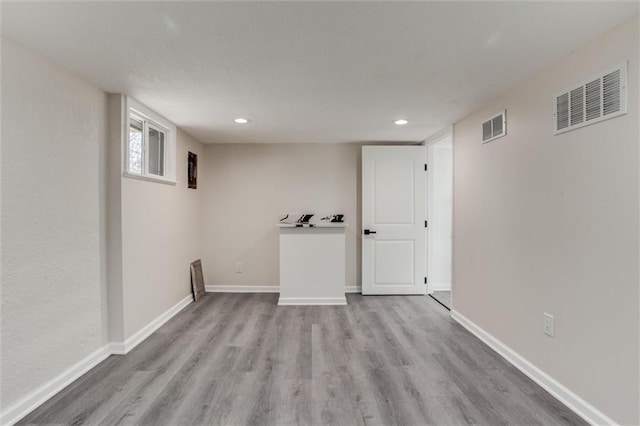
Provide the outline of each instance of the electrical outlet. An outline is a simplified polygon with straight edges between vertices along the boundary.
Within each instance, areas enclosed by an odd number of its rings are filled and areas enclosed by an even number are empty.
[[[554,335],[554,319],[553,315],[546,313],[544,313],[544,321],[543,330],[544,334],[549,335],[547,336],[553,337]]]
[[[241,262],[237,262],[235,265],[235,272],[238,273],[242,273],[242,264]]]

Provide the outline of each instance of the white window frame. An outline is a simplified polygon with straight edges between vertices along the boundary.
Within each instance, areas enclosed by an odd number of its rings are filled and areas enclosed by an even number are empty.
[[[123,176],[131,178],[144,180],[168,184],[176,185],[176,126],[171,122],[135,100],[127,97],[126,100],[126,116],[124,121],[125,125],[123,131],[124,156],[123,167]],[[143,160],[142,173],[138,174],[129,171],[129,130],[132,117],[143,122]],[[159,176],[148,172],[149,158],[149,150],[147,146],[148,134],[149,126],[163,132],[165,136],[164,141],[164,176]]]

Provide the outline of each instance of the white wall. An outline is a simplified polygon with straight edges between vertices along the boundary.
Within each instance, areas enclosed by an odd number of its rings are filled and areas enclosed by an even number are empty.
[[[454,286],[455,309],[615,421],[624,424],[640,424],[639,405],[639,232],[638,21],[634,20],[610,32],[487,104],[454,126]],[[553,135],[553,96],[568,87],[620,63],[627,58],[629,62],[629,107],[627,115],[557,136]],[[480,142],[481,121],[506,107],[508,121],[507,136],[485,145]],[[552,339],[542,333],[543,311],[555,315],[556,336]]]
[[[105,241],[107,250],[105,260],[108,280],[107,293],[107,317],[109,338],[109,342],[124,342],[124,305],[122,229],[122,161],[124,149],[122,141],[124,137],[126,118],[126,98],[119,94],[108,94],[108,101],[107,182],[107,203],[105,211],[107,227]]]
[[[126,96],[112,93],[109,97],[109,165],[108,232],[109,314],[108,318],[111,342],[122,343],[191,293],[189,263],[201,257],[202,243],[202,189],[187,189],[187,156],[189,151],[198,154],[200,172],[204,169],[203,144],[177,128],[176,147],[176,184],[167,184],[123,176],[124,130],[128,108]]]
[[[205,166],[202,144],[178,129],[177,136],[177,185],[167,185],[121,177],[122,96],[106,93],[3,38],[2,43],[2,256],[1,367],[2,381],[0,414],[8,421],[32,407],[72,374],[97,360],[97,353],[107,353],[109,342],[123,342],[191,293],[189,263],[201,256],[202,190],[187,190],[187,151],[198,153],[200,172]]]
[[[102,154],[106,141],[107,98],[103,92],[2,38],[2,251],[1,372],[2,376],[1,411],[104,345],[107,338],[104,320],[106,275],[100,264],[104,258],[104,245],[100,235],[106,232],[101,208],[104,204],[104,167]]]
[[[199,171],[203,171],[206,162],[203,157],[203,144],[179,129],[177,135],[177,185],[171,185],[122,177],[121,215],[122,219],[122,251],[124,338],[128,338],[191,293],[190,274],[190,263],[201,257],[202,241],[202,199],[205,183],[200,180],[197,189],[187,189],[187,151],[198,153]]]
[[[430,282],[430,288],[436,291],[451,290],[452,221],[453,185],[453,172],[452,135],[449,134],[437,142],[429,146],[427,150],[429,169],[428,203],[427,207],[429,214],[428,240],[429,244],[428,251],[428,275]]]
[[[343,213],[349,225],[346,232],[346,282],[347,286],[360,285],[360,195],[361,144],[212,144],[205,147],[206,168],[201,176],[204,183],[204,219],[203,268],[206,285],[250,285],[279,286],[279,248],[277,223],[279,214],[284,212]],[[235,262],[242,262],[244,270],[241,274],[235,273]]]

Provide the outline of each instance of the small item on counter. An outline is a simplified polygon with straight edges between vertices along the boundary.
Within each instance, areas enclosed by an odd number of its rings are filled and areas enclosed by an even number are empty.
[[[322,218],[321,221],[335,223],[342,223],[344,220],[344,215],[342,214],[336,214],[334,215],[330,215]]]
[[[303,214],[298,218],[297,223],[301,223],[304,224],[309,223],[309,222],[314,215],[315,214]]]
[[[314,214],[287,213],[280,215],[280,218],[279,222],[283,224],[294,224],[298,225],[300,224],[309,225],[310,220],[313,218]]]

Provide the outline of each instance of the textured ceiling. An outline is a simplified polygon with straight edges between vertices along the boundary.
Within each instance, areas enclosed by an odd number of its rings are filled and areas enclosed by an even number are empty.
[[[572,2],[230,2],[2,2],[2,35],[44,56],[109,92],[129,94],[205,142],[291,142],[420,141],[469,113],[479,105],[614,26],[638,14],[638,3],[605,1],[600,3]],[[253,120],[247,126],[232,123],[237,116]],[[409,124],[401,127],[391,124],[397,118],[408,118]]]

